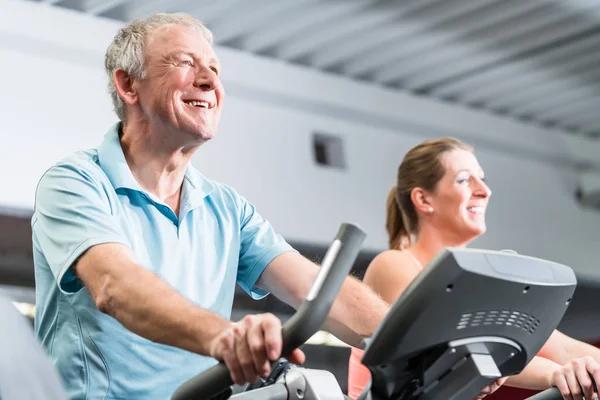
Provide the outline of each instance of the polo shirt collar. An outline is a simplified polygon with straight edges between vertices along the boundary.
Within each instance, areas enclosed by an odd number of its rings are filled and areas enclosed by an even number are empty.
[[[100,166],[116,190],[122,188],[143,192],[153,198],[155,197],[143,190],[132,174],[124,155],[119,138],[119,134],[121,123],[119,122],[111,127],[106,134],[104,140],[98,148],[98,158]],[[182,200],[186,200],[189,203],[195,203],[209,195],[214,189],[214,185],[201,174],[192,166],[188,165],[185,175],[182,193]]]
[[[189,165],[186,171],[184,180],[189,184],[189,190],[188,195],[193,195],[198,199],[202,199],[209,195],[214,189],[214,184],[205,178],[200,172],[196,170],[193,166]]]
[[[119,137],[120,123],[115,123],[108,131],[105,136],[104,140],[98,149],[98,158],[100,166],[116,190],[123,188],[144,192],[144,191],[134,177],[126,161],[120,142]]]

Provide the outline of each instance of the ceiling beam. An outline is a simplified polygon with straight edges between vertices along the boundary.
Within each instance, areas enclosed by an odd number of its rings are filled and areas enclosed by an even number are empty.
[[[237,5],[243,5],[247,6],[248,2],[243,0],[226,0],[212,1],[204,0],[200,1],[196,0],[141,0],[135,2],[135,6],[127,7],[127,12],[129,19],[142,15],[148,15],[159,12],[183,12],[191,15],[200,21],[205,24],[221,16],[224,12],[234,8]],[[241,12],[244,10],[238,10]]]
[[[574,40],[579,36],[584,37],[597,28],[597,21],[588,19],[582,19],[580,15],[573,15],[567,18],[563,13],[547,11],[543,14],[525,15],[515,21],[513,27],[496,26],[486,35],[487,39],[482,35],[479,40],[458,42],[432,55],[413,67],[411,76],[404,83],[407,88],[423,90],[435,89],[435,87],[476,74],[509,62],[526,58],[532,54],[545,52],[550,44],[556,45],[556,41],[565,40]]]
[[[561,107],[553,110],[536,115],[536,119],[545,122],[559,121],[563,119],[589,111],[596,111],[600,108],[600,104],[598,101],[600,98],[600,93],[594,98],[584,98],[565,104]]]
[[[524,91],[531,92],[536,85],[544,86],[551,85],[556,81],[562,80],[569,76],[577,76],[587,71],[592,67],[598,65],[596,61],[597,57],[595,51],[587,52],[586,56],[580,56],[581,52],[570,57],[566,57],[561,60],[557,60],[544,62],[531,60],[527,62],[512,62],[511,65],[517,65],[521,68],[513,68],[514,75],[502,78],[497,77],[481,84],[479,89],[475,89],[458,97],[467,103],[484,103],[508,96],[513,97],[517,94]]]
[[[360,55],[363,51],[372,47],[374,43],[380,43],[394,37],[396,32],[395,28],[402,16],[418,8],[422,8],[425,4],[434,2],[439,0],[424,0],[417,2],[390,2],[380,3],[362,13],[349,16],[346,21],[347,31],[352,38],[350,41],[345,35],[325,45],[315,51],[311,58],[311,64],[318,68],[327,68]]]
[[[596,0],[570,0],[568,1],[559,1],[557,5],[561,7],[567,8],[584,13],[587,16],[596,18],[600,19],[600,3]]]
[[[473,93],[467,93],[461,97],[465,102],[476,103],[483,103],[492,104],[499,101],[500,102],[507,98],[515,99],[516,97],[525,96],[525,101],[530,100],[533,93],[541,87],[552,87],[557,84],[562,86],[564,81],[568,81],[572,85],[582,81],[578,79],[580,74],[584,74],[598,65],[597,62],[599,56],[592,52],[588,52],[584,57],[572,57],[561,63],[553,64],[551,68],[542,68],[543,64],[537,65],[530,65],[528,69],[524,69],[505,80],[493,80],[482,84],[482,89]]]
[[[346,0],[336,4],[338,7],[338,13],[330,20],[325,23],[314,25],[302,35],[298,35],[279,44],[277,51],[277,56],[287,60],[293,60],[302,57],[331,42],[342,37],[346,37],[348,30],[348,18],[357,13],[361,14],[366,12],[369,8],[372,1],[368,0]]]
[[[516,60],[512,62],[501,65],[494,69],[489,69],[481,73],[432,90],[431,94],[438,96],[460,97],[469,94],[477,94],[491,90],[491,93],[498,93],[493,89],[502,89],[503,85],[490,85],[490,82],[500,82],[508,78],[512,79],[530,73],[534,70],[538,70],[538,66],[561,64],[576,57],[579,57],[580,53],[589,50],[595,51],[600,45],[600,33],[599,33],[564,46],[557,47],[539,55],[531,57],[525,60]]]
[[[99,15],[117,7],[125,5],[129,0],[102,0],[100,1],[96,1],[88,6],[85,11],[93,15]],[[125,20],[125,13],[121,19]]]
[[[317,27],[321,27],[325,29],[331,21],[352,13],[356,10],[364,6],[363,1],[335,2],[326,1],[316,6],[308,6],[294,15],[290,14],[288,18],[283,18],[264,27],[253,34],[248,35],[243,41],[243,48],[252,52],[261,52],[265,50],[281,44],[298,37],[306,34]]]
[[[426,33],[431,30],[431,27],[445,22],[476,8],[482,7],[496,0],[479,0],[475,2],[468,1],[464,2],[458,2],[450,0],[446,0],[441,2],[435,3],[425,9],[420,9],[404,16],[395,24],[396,30],[395,34],[389,38],[387,36],[385,41],[379,41],[368,51],[353,60],[342,66],[342,71],[349,75],[356,76],[360,76],[378,69],[389,61],[393,60],[398,56],[393,50],[398,44],[404,41],[412,41],[419,44],[422,40],[417,34],[421,34]]]
[[[600,108],[600,95],[593,98],[588,99],[590,105],[567,116],[561,118],[558,125],[565,126],[577,125],[580,129],[600,131],[600,116],[598,112]]]
[[[497,99],[492,99],[484,103],[488,108],[499,109],[510,107],[516,108],[520,114],[526,115],[530,113],[535,113],[549,107],[574,100],[578,97],[592,95],[596,93],[600,90],[600,83],[594,86],[593,82],[600,77],[600,70],[597,66],[597,61],[594,66],[590,65],[590,67],[585,73],[577,74],[562,73],[562,77],[560,72],[536,75],[537,80],[523,81],[522,90],[515,90],[514,96],[506,95]],[[555,76],[551,79],[544,79],[551,75]]]
[[[406,41],[396,46],[395,57],[391,54],[388,64],[374,73],[373,77],[376,82],[386,83],[399,81],[402,77],[419,71],[419,65],[425,64],[428,57],[439,52],[448,47],[452,48],[456,43],[469,42],[479,37],[492,26],[498,26],[521,15],[546,6],[547,0],[530,2],[515,0],[507,0],[494,3],[486,7],[480,7],[465,13],[457,18],[452,19],[432,28],[427,33],[424,41]],[[478,2],[473,2],[472,5],[478,5]]]
[[[308,2],[313,2],[317,0],[264,0],[261,2],[255,2],[253,9],[245,13],[227,13],[210,25],[214,32],[217,42],[226,42],[232,39],[243,35],[244,36],[265,25],[270,21],[277,20],[283,16],[291,14],[295,15],[298,9],[300,9]]]
[[[95,7],[104,3],[106,1],[102,0],[75,0],[70,4],[70,8],[76,9],[76,10],[88,13],[90,13],[90,10]]]
[[[138,17],[143,16],[150,15],[159,12],[165,11],[165,0],[133,0],[124,6],[124,15],[127,20],[131,20]],[[179,0],[174,0],[169,3],[177,3]]]

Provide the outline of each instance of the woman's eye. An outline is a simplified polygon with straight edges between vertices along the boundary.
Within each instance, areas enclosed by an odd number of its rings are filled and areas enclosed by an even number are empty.
[[[193,66],[193,62],[189,60],[186,60],[182,61],[182,65],[183,64],[190,66]]]

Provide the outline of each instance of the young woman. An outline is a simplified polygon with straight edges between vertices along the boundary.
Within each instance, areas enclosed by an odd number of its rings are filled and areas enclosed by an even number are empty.
[[[464,247],[486,231],[485,213],[492,192],[484,181],[484,174],[471,147],[454,138],[439,138],[423,142],[408,152],[398,169],[397,182],[387,198],[387,217],[386,226],[389,237],[389,249],[375,257],[365,273],[364,282],[370,286],[387,302],[393,303],[436,254],[446,247]],[[521,374],[501,379],[483,390],[479,397],[492,393],[502,385],[538,390],[542,390],[554,386],[558,387],[566,400],[594,399],[591,376],[600,384],[600,349],[574,339],[555,331],[541,350]],[[356,398],[370,379],[370,371],[360,363],[363,351],[353,348],[350,356],[348,385],[350,397]]]

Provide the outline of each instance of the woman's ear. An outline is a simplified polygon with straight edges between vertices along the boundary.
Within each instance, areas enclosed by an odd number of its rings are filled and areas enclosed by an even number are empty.
[[[136,103],[138,99],[138,97],[134,87],[134,81],[126,71],[120,68],[119,68],[114,71],[113,75],[113,79],[116,90],[121,99],[128,105],[132,105]]]
[[[411,192],[411,199],[414,205],[417,212],[421,212],[425,214],[431,214],[435,211],[432,205],[427,192],[421,188],[416,187]]]

